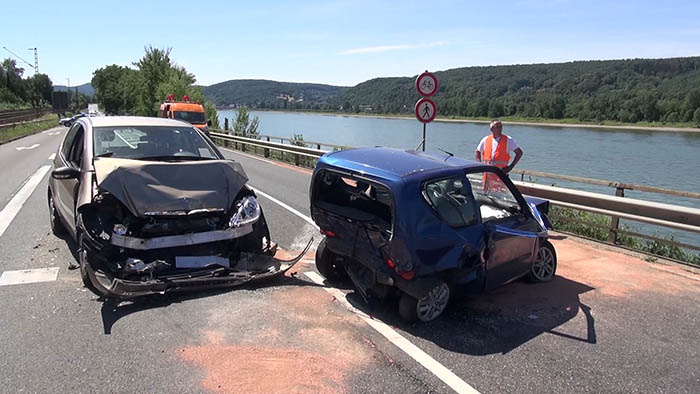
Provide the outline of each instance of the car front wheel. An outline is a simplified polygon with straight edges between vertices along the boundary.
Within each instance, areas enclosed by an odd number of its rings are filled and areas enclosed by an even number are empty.
[[[529,277],[531,281],[538,283],[548,282],[552,280],[555,275],[557,266],[557,259],[556,252],[552,244],[548,241],[544,241],[540,246],[537,253],[537,258],[531,267]]]

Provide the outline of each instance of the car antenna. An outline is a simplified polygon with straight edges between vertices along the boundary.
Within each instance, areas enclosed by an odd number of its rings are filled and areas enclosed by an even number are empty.
[[[454,155],[453,153],[447,151],[440,148],[436,148],[440,151],[445,153],[451,157],[455,156]],[[446,159],[447,161],[447,158]]]

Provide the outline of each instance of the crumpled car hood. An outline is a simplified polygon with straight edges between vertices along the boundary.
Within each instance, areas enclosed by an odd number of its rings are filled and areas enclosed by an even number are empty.
[[[98,187],[110,193],[120,201],[137,217],[144,217],[146,212],[180,211],[187,212],[198,209],[221,209],[228,211],[237,195],[248,179],[240,163],[228,160],[215,160],[180,162],[147,161],[113,158],[96,158],[94,162],[95,176]]]

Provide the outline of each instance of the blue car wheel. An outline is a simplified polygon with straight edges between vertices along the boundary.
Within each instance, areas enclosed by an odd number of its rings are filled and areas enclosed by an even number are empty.
[[[555,275],[557,266],[557,259],[556,252],[552,244],[545,240],[540,246],[537,253],[537,258],[531,267],[529,276],[532,281],[538,283],[548,282],[552,280]]]

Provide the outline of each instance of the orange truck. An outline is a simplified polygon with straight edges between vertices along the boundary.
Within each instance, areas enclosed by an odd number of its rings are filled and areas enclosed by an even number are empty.
[[[184,94],[182,101],[175,101],[174,94],[169,94],[166,101],[161,104],[158,117],[176,119],[191,123],[194,126],[201,130],[208,135],[211,122],[206,120],[205,111],[203,106],[199,101],[195,102],[190,102],[189,97]]]

